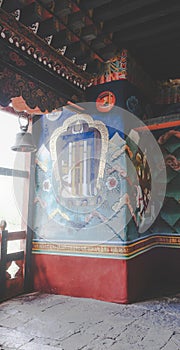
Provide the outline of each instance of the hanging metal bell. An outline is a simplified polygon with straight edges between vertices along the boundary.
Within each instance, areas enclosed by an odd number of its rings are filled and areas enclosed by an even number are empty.
[[[36,147],[33,142],[32,138],[32,134],[31,134],[27,132],[19,132],[21,133],[17,133],[16,138],[15,145],[10,148],[13,150],[19,152],[32,152],[36,151]]]

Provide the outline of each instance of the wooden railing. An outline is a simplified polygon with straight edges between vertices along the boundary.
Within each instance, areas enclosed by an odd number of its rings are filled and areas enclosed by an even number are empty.
[[[23,293],[24,289],[24,280],[25,258],[25,254],[24,250],[26,237],[26,231],[10,232],[6,230],[0,232],[0,290],[0,301],[7,299],[19,294]],[[10,253],[8,251],[8,242],[12,241],[16,242],[20,241],[20,249],[17,249],[17,251]]]

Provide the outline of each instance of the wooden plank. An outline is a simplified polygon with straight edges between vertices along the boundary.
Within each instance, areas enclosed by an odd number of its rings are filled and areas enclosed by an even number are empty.
[[[19,252],[7,254],[6,258],[6,262],[21,260],[25,259],[24,258],[24,251],[19,251]]]
[[[15,296],[23,293],[24,286],[24,278],[21,276],[18,277],[13,279],[8,279],[6,282],[7,285],[5,299],[7,299],[11,298]]]
[[[17,232],[7,232],[7,241],[11,241],[23,239],[26,239],[26,231],[19,231]]]
[[[13,176],[27,178],[29,177],[29,173],[28,171],[18,170],[8,168],[0,167],[0,175],[7,176]]]
[[[21,231],[13,233],[12,231],[9,235],[8,231],[4,230],[0,235],[1,241],[1,250],[0,271],[0,301],[4,300],[19,294],[23,292],[24,286],[24,251],[20,251],[15,253],[7,254],[7,248],[8,236],[15,234],[17,238],[22,237],[26,237],[25,232],[26,231]],[[16,261],[16,263],[19,268],[19,269],[16,274],[15,278],[10,278],[10,274],[8,274],[7,270],[9,266],[10,266],[12,261]]]

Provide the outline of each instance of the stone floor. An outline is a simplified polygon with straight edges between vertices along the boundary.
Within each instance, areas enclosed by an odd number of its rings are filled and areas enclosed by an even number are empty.
[[[24,350],[52,350],[56,349],[71,350],[102,350],[106,349],[117,350],[136,350],[140,349],[151,350],[161,349],[166,350],[180,350],[180,293],[173,295],[128,305],[124,305],[87,299],[45,294],[33,294],[18,297],[0,304],[0,350],[13,350],[17,349]]]

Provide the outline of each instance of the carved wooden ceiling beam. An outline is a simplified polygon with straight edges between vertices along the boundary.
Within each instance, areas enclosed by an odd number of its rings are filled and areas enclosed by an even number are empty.
[[[69,101],[75,103],[85,101],[84,93],[91,80],[91,76],[78,67],[65,57],[58,53],[53,49],[43,40],[37,37],[33,32],[18,21],[11,15],[0,9],[0,105],[7,106],[16,99],[17,106],[17,98],[20,98],[19,103],[32,114],[43,113],[47,113],[64,105]]]
[[[13,48],[19,49],[25,55],[29,56],[32,60],[37,61],[41,65],[50,70],[55,74],[63,79],[68,81],[73,84],[81,90],[86,90],[87,86],[89,85],[91,80],[91,76],[85,72],[70,60],[65,57],[54,49],[43,40],[39,37],[34,34],[31,30],[27,28],[20,22],[15,20],[13,16],[4,12],[0,7],[0,32],[1,38]]]
[[[93,10],[88,11],[84,6],[80,7],[77,1],[75,0],[52,1],[56,4],[50,9],[45,3],[46,0],[38,0],[38,3],[42,4],[49,12],[55,18],[59,21],[62,31],[62,25],[65,32],[66,30],[66,35],[61,42],[61,45],[65,45],[70,46],[69,52],[72,53],[68,56],[72,59],[75,55],[75,51],[73,54],[72,50],[71,46],[74,42],[81,41],[81,43],[86,49],[90,61],[97,57],[100,62],[104,61],[103,55],[100,55],[96,48],[91,45],[91,42],[97,34],[101,32],[101,23],[95,23],[93,20]],[[57,47],[58,43],[57,39],[60,34],[61,37],[61,31],[57,31],[54,35],[52,39],[51,46]],[[37,35],[41,30],[42,25],[43,27],[43,21],[39,27]],[[106,34],[107,40],[111,40],[110,37],[110,33]],[[79,63],[83,63],[83,59],[81,59]]]
[[[50,70],[56,75],[64,79],[64,69],[62,72],[59,66],[68,66],[69,75],[79,76],[81,81],[82,91],[88,85],[85,73],[96,74],[105,61],[116,56],[122,47],[126,47],[139,63],[142,64],[149,75],[156,79],[166,79],[179,76],[178,67],[174,73],[174,56],[179,57],[178,45],[179,33],[179,19],[180,7],[179,0],[173,0],[169,3],[162,0],[51,0],[0,0],[0,6],[5,11],[12,14],[19,22],[19,29],[22,22],[27,27],[27,34],[29,31],[28,25],[33,29],[36,36],[36,41],[38,48],[36,46],[31,47],[33,40],[29,38],[28,34],[25,35],[27,47],[18,42],[15,45],[10,37],[12,47],[16,45],[19,50],[24,50],[24,54],[33,60],[37,61],[44,68]],[[164,62],[164,52],[161,53],[161,48],[162,42],[166,44],[167,50],[174,45],[173,55],[168,64],[162,66],[161,61]],[[156,55],[156,44],[159,45],[158,64],[155,68],[151,58]],[[72,81],[77,81],[78,88],[80,88],[79,80],[73,78]],[[146,49],[151,48],[151,54],[146,53]],[[12,25],[10,29],[16,32]],[[23,31],[20,28],[21,36]],[[41,46],[41,50],[37,49]],[[60,57],[64,55],[64,59]]]
[[[93,40],[101,33],[102,23],[95,23],[93,19],[93,8],[89,9],[83,6],[83,3],[79,4],[76,0],[63,0],[59,1],[51,0],[36,0],[38,1],[30,0],[31,1],[23,0],[14,0],[13,5],[11,0],[3,0],[2,7],[4,10],[12,14],[16,13],[18,20],[26,26],[32,26],[36,28],[35,33],[41,38],[50,40],[49,45],[55,49],[63,52],[68,48],[66,55],[71,61],[76,54],[76,49],[73,53],[73,44],[78,41],[80,41],[85,50],[79,51],[76,63],[80,66],[86,66],[89,71],[90,65],[86,63],[93,62],[95,58],[102,62],[104,61],[103,52],[99,53],[98,48],[93,45]],[[111,41],[111,33],[106,33],[106,40]],[[84,57],[88,57],[88,61],[83,61]],[[111,56],[113,56],[114,52],[111,52]],[[84,51],[86,51],[86,55],[84,55]]]

